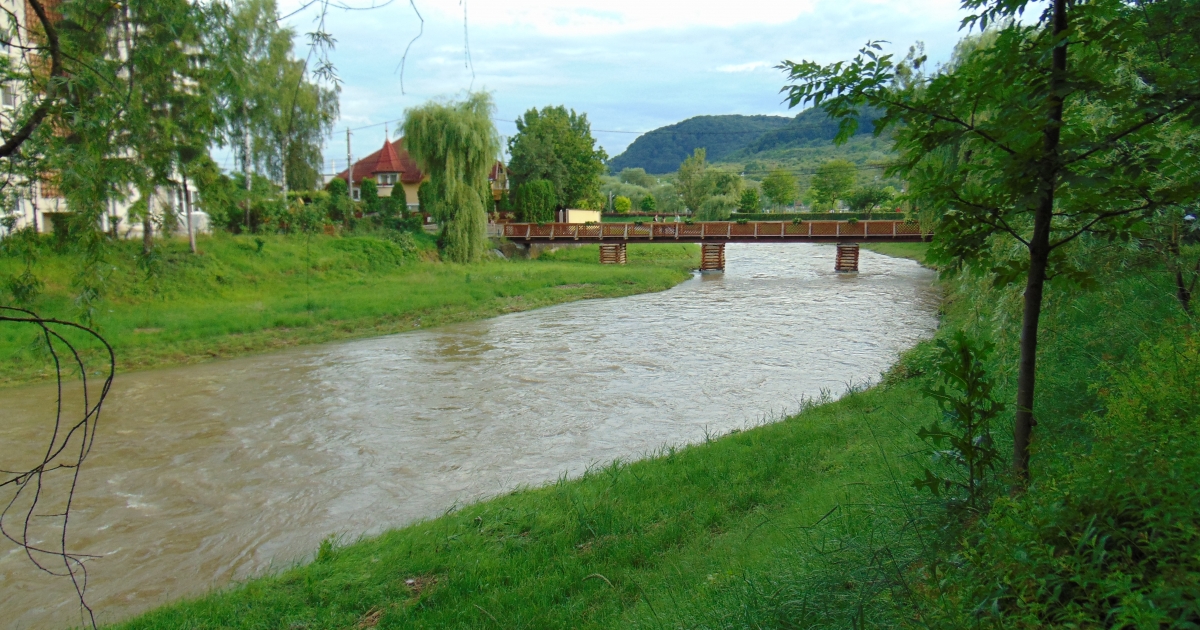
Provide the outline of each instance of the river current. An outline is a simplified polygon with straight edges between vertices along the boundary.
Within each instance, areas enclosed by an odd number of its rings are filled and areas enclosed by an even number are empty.
[[[99,556],[89,562],[88,599],[102,622],[115,621],[163,603],[302,561],[331,533],[348,540],[443,513],[454,506],[584,471],[589,466],[650,455],[663,446],[688,443],[781,417],[805,399],[880,377],[900,351],[931,335],[937,325],[934,274],[915,263],[863,251],[858,274],[835,274],[833,245],[729,245],[726,274],[699,275],[668,291],[625,298],[583,301],[471,323],[172,369],[118,375],[106,406],[91,456],[83,471],[71,523],[71,550]],[[68,580],[40,575],[14,546],[0,542],[0,627],[50,628],[80,624],[78,601]],[[0,391],[0,462],[10,466],[45,446],[55,390],[38,386]]]

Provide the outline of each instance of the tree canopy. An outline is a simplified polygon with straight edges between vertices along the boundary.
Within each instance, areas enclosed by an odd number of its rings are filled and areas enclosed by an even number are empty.
[[[606,172],[607,153],[596,146],[586,114],[579,114],[562,106],[547,106],[541,110],[531,109],[516,121],[518,132],[509,141],[509,167],[514,190],[527,181],[539,179],[552,182],[559,208],[572,207],[600,209],[606,201],[600,191],[600,176]]]
[[[819,166],[812,180],[813,197],[820,205],[832,207],[837,201],[843,199],[848,192],[853,188],[856,178],[856,166],[847,160],[835,159],[826,162]]]
[[[786,88],[792,105],[814,102],[840,121],[839,140],[845,140],[858,129],[858,116],[868,107],[884,111],[874,130],[893,129],[900,160],[889,172],[909,180],[908,199],[937,221],[934,253],[947,263],[988,268],[999,283],[1022,282],[1024,289],[1013,442],[1013,469],[1018,480],[1027,478],[1036,404],[1035,393],[1039,324],[1047,282],[1054,278],[1085,279],[1087,270],[1073,263],[1067,251],[1090,238],[1128,239],[1156,213],[1200,198],[1200,153],[1194,129],[1200,115],[1200,47],[1195,36],[1200,4],[1183,0],[1141,2],[1052,0],[1038,13],[1019,20],[1031,3],[1021,0],[965,0],[963,6],[974,13],[963,24],[992,28],[981,38],[959,48],[953,62],[928,74],[924,56],[915,50],[899,61],[876,42],[868,43],[852,61],[826,65],[810,62],[784,62],[792,84]]]
[[[798,185],[795,177],[788,170],[778,169],[771,172],[762,182],[762,191],[765,197],[772,203],[778,206],[792,205],[798,200],[799,194]]]

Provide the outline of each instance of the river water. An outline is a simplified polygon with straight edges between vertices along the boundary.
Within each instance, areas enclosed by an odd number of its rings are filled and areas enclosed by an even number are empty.
[[[822,391],[840,394],[848,384],[877,379],[901,351],[933,333],[937,322],[933,273],[912,262],[863,251],[858,275],[835,274],[833,245],[729,245],[726,274],[700,275],[664,293],[573,303],[471,323],[180,368],[118,375],[91,456],[85,467],[72,518],[71,549],[100,556],[89,562],[88,599],[102,621],[114,621],[165,602],[303,560],[330,533],[350,539],[442,513],[457,504],[583,472],[586,467],[639,456],[775,418]],[[79,610],[70,581],[39,575],[18,550],[0,542],[0,626],[43,629],[80,623]],[[21,464],[46,441],[55,390],[40,386],[0,391],[0,462]]]

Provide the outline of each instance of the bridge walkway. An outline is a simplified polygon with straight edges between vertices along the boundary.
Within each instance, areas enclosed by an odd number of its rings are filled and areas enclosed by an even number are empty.
[[[511,241],[531,243],[561,240],[601,243],[601,262],[608,264],[625,264],[626,247],[629,242],[693,242],[702,244],[702,271],[725,270],[724,246],[728,243],[837,243],[839,249],[835,265],[836,271],[858,271],[858,244],[874,242],[929,242],[933,233],[923,231],[917,222],[903,220],[871,220],[867,221],[784,221],[665,223],[609,223],[605,224],[531,223],[503,223],[502,235]]]

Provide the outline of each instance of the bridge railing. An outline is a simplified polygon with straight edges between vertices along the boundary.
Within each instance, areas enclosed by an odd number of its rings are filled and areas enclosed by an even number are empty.
[[[640,225],[629,223],[613,223],[590,225],[559,223],[533,224],[503,224],[503,235],[508,238],[525,239],[576,239],[595,240],[614,239],[635,240],[676,239],[702,239],[756,238],[766,240],[773,238],[805,238],[874,237],[878,238],[924,236],[918,223],[892,220],[850,222],[846,221],[766,222],[760,221],[741,224],[736,222],[648,223]]]

